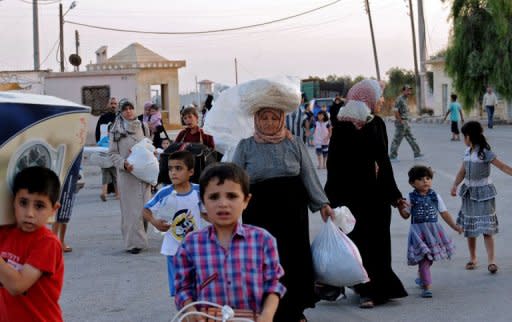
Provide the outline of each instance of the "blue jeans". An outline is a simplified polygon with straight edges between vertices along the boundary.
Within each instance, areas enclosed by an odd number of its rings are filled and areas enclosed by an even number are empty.
[[[492,106],[486,106],[486,109],[488,121],[488,128],[493,128],[493,121],[495,106],[491,105]]]
[[[170,295],[171,297],[175,296],[175,287],[174,283],[175,275],[175,271],[173,261],[173,257],[175,256],[166,256],[167,258],[168,278],[169,289]]]

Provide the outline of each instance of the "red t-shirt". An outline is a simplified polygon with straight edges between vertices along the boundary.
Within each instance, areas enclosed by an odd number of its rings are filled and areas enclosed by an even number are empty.
[[[215,148],[214,140],[212,136],[205,133],[200,128],[196,133],[192,134],[191,129],[187,128],[179,132],[176,138],[175,142],[201,143],[201,139],[203,144],[213,149]]]
[[[22,295],[16,296],[10,295],[6,289],[0,286],[0,322],[24,321],[63,321],[62,314],[58,301],[62,290],[64,269],[64,263],[61,243],[50,230],[44,227],[30,233],[24,232],[13,225],[0,226],[0,257],[17,270],[21,270],[24,264],[28,264],[42,272],[42,276]]]

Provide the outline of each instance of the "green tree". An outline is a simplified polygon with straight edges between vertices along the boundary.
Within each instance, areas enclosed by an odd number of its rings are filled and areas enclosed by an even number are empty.
[[[455,88],[465,108],[472,109],[483,93],[486,86],[490,85],[502,96],[508,99],[512,99],[512,1],[508,0],[450,0],[452,7],[450,17],[453,23],[451,39],[446,54],[446,71],[453,79]]]
[[[401,68],[397,67],[393,67],[386,72],[388,78],[388,82],[384,91],[383,96],[387,99],[393,99],[400,95],[402,90],[402,87],[407,84],[408,85],[414,86],[415,82],[415,76],[414,71],[408,70]]]

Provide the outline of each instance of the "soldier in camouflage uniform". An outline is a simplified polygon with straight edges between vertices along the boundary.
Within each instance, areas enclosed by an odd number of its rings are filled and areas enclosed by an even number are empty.
[[[402,140],[404,137],[410,145],[414,153],[414,158],[419,159],[423,158],[419,147],[411,131],[410,127],[408,123],[409,117],[408,112],[407,99],[411,92],[412,87],[408,86],[404,86],[402,89],[402,95],[396,99],[394,108],[395,114],[395,126],[396,128],[393,140],[391,145],[390,156],[391,161],[398,161],[397,155],[398,153],[398,149]]]

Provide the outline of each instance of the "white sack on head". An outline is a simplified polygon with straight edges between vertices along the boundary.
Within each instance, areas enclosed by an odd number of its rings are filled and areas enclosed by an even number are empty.
[[[345,106],[341,107],[339,111],[337,116],[338,120],[343,121],[348,121],[353,123],[359,129],[363,127],[367,123],[373,119],[373,114],[372,116],[371,111],[368,107],[364,102],[352,100],[348,102]]]
[[[204,123],[203,130],[214,137],[216,150],[227,156],[229,150],[233,150],[241,139],[249,137],[253,135],[254,131],[253,117],[240,109],[240,98],[238,92],[238,87],[233,87],[221,92],[217,99],[216,98],[211,109],[208,113]]]
[[[269,107],[278,109],[283,111],[286,113],[292,112],[297,109],[301,102],[300,82],[297,78],[289,77],[279,77],[281,78],[269,79],[258,79],[247,82],[239,86],[239,94],[241,98],[241,108],[249,114],[254,114],[262,108]]]

